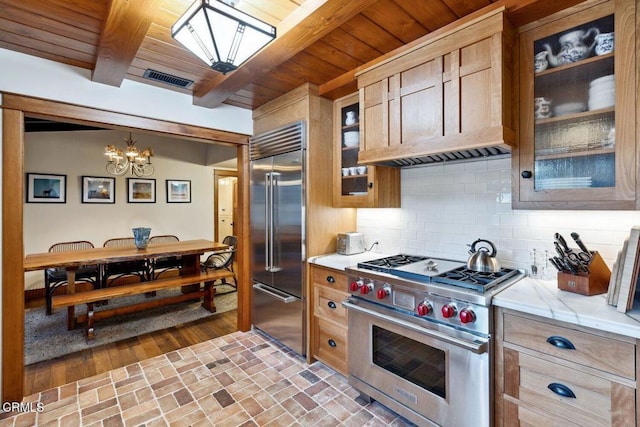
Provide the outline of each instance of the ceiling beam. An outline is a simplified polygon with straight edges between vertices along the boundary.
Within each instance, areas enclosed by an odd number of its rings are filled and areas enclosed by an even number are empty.
[[[112,0],[110,7],[100,38],[96,53],[96,61],[92,76],[93,81],[119,87],[124,79],[152,22],[161,0]]]
[[[194,87],[194,104],[200,106],[211,108],[221,105],[227,98],[253,81],[267,75],[270,71],[289,59],[329,33],[378,0],[307,0],[294,12],[279,24],[277,31],[277,38],[235,71],[225,76],[220,74]]]

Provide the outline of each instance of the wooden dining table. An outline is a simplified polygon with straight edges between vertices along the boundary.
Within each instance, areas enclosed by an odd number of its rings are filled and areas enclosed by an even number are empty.
[[[200,256],[207,252],[214,252],[226,249],[228,245],[204,239],[197,239],[157,244],[149,244],[145,249],[139,249],[135,247],[104,247],[64,252],[49,252],[29,254],[24,257],[24,271],[34,271],[52,268],[65,268],[67,273],[67,293],[75,293],[75,281],[76,271],[83,265],[104,264],[176,256],[182,259],[181,276],[196,275],[200,270]],[[75,307],[71,306],[68,310],[68,320],[75,319]]]

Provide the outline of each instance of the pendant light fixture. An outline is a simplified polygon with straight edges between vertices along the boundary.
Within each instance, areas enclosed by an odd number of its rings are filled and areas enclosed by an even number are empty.
[[[225,74],[236,69],[276,37],[276,28],[239,10],[234,7],[237,1],[231,0],[220,1],[216,0],[197,0],[172,27],[171,32],[172,37],[210,66],[214,70]]]

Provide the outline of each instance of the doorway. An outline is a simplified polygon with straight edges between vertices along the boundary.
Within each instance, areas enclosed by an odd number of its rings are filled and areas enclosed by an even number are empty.
[[[225,236],[237,236],[236,232],[237,216],[237,186],[238,180],[236,171],[220,170],[215,170],[214,173],[214,235],[214,240],[221,243]]]
[[[189,125],[168,122],[115,112],[10,94],[1,93],[2,99],[2,157],[5,165],[2,175],[3,179],[2,288],[2,401],[20,401],[24,395],[24,285],[23,204],[14,201],[23,200],[25,188],[24,171],[24,115],[49,119],[53,119],[120,129],[133,129],[161,135],[172,135],[190,140],[232,144],[236,146],[239,172],[239,189],[237,232],[240,240],[248,240],[248,163],[249,152],[247,135],[215,130]],[[237,321],[238,329],[248,331],[251,325],[250,314],[250,293],[243,288],[249,273],[249,249],[243,246],[238,251],[238,306]]]

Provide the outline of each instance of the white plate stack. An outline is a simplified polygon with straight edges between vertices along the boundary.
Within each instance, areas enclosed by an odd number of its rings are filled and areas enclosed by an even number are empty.
[[[565,189],[578,188],[588,188],[592,186],[592,177],[568,177],[564,178],[554,178],[536,179],[536,189],[540,190],[543,189],[560,189],[567,188]]]
[[[344,133],[344,143],[345,147],[355,147],[359,145],[359,131],[349,131]]]
[[[595,110],[609,108],[615,106],[615,84],[614,75],[607,75],[590,81],[588,106],[589,110]]]

